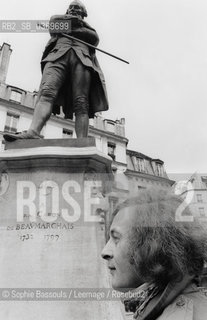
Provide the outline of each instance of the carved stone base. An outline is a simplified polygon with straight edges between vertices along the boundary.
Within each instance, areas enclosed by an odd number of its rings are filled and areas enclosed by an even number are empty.
[[[107,301],[106,294],[110,286],[108,273],[100,255],[105,242],[105,231],[100,214],[102,206],[107,203],[107,193],[110,188],[110,182],[113,178],[111,170],[111,160],[96,149],[94,139],[61,140],[31,140],[17,141],[6,145],[6,151],[0,154],[0,170],[1,174],[0,193],[0,253],[0,288],[14,288],[7,290],[7,296],[2,292],[0,306],[0,319],[30,320],[89,319],[123,319],[119,301]],[[98,300],[98,291],[103,293]]]

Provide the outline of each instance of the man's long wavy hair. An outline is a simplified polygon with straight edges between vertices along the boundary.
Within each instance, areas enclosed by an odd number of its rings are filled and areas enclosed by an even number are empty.
[[[128,235],[130,244],[129,253],[130,262],[134,265],[138,275],[144,282],[153,282],[161,286],[173,280],[178,281],[182,279],[186,274],[199,276],[202,272],[204,265],[207,260],[207,229],[201,227],[194,217],[193,222],[188,222],[176,221],[176,213],[179,206],[183,203],[183,199],[168,191],[161,189],[151,189],[140,192],[138,196],[125,200],[122,204],[118,205],[113,214],[112,219],[122,208],[135,207],[137,215],[136,221],[133,225],[130,234]],[[188,208],[182,212],[182,216],[193,216]]]

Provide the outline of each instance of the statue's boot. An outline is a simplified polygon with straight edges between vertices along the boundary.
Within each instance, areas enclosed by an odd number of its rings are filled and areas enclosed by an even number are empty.
[[[10,142],[20,139],[43,139],[43,136],[37,133],[36,131],[30,129],[27,131],[19,132],[15,133],[11,133],[9,132],[4,134],[3,136],[6,141]]]

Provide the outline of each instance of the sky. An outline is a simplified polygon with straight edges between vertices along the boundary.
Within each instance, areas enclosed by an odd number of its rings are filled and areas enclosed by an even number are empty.
[[[104,118],[115,119],[126,118],[126,136],[129,140],[128,149],[135,150],[154,158],[162,159],[165,163],[165,167],[168,173],[207,173],[207,18],[207,0],[83,0],[88,12],[87,22],[98,31],[100,39],[99,48],[107,51],[129,61],[129,65],[116,60],[101,53],[97,53],[98,60],[105,75],[110,109],[103,113]],[[38,90],[41,77],[40,66],[40,59],[46,43],[50,36],[46,33],[0,33],[0,45],[4,42],[11,44],[12,52],[6,83],[31,91]],[[0,20],[46,20],[55,14],[64,14],[70,3],[65,0],[52,1],[48,0],[27,1],[23,0],[3,0],[0,13]]]

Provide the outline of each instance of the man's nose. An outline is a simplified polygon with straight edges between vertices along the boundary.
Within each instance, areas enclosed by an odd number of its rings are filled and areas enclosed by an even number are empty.
[[[113,255],[113,253],[110,247],[110,239],[106,244],[102,251],[101,255],[103,259],[108,260],[112,259]]]

